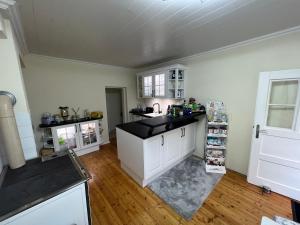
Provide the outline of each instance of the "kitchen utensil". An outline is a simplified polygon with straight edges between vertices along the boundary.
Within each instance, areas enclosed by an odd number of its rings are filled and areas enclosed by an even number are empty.
[[[99,119],[103,118],[103,112],[99,111],[93,111],[95,112],[91,112],[91,118],[94,119]]]
[[[74,120],[80,119],[78,118],[80,117],[78,113],[80,109],[80,107],[78,107],[76,111],[73,107],[72,110],[74,113],[73,121]]]
[[[61,116],[65,122],[68,118],[69,116],[69,110],[68,112],[69,107],[65,106],[61,106],[59,107],[61,115]]]

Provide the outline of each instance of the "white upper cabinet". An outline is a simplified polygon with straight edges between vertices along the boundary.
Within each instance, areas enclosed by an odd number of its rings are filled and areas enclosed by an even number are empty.
[[[186,72],[186,67],[178,64],[171,66],[157,69],[143,72],[137,74],[137,94],[138,98],[163,98],[180,99],[184,99],[185,88],[184,84]]]

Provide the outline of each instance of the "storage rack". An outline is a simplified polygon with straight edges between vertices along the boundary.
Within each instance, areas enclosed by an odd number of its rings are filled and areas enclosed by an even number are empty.
[[[209,173],[219,173],[224,174],[226,173],[225,160],[227,145],[228,125],[227,116],[223,111],[222,113],[223,117],[227,118],[226,119],[225,121],[219,121],[221,120],[216,121],[214,117],[210,118],[210,122],[207,116],[206,125],[205,149],[205,162],[206,172]]]

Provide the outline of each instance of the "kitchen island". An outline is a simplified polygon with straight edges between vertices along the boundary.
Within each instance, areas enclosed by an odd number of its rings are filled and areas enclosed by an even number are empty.
[[[180,162],[192,154],[196,147],[196,125],[199,120],[194,117],[205,115],[205,112],[199,112],[189,116],[170,117],[164,116],[157,117],[119,125],[117,127],[117,134],[118,156],[121,162],[121,167],[139,184],[144,187],[156,178],[173,167]]]

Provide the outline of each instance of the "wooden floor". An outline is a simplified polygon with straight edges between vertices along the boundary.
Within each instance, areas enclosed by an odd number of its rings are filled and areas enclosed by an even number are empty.
[[[194,216],[192,220],[187,221],[180,216],[151,191],[147,188],[142,188],[135,183],[121,168],[117,156],[115,143],[101,146],[101,150],[81,157],[82,161],[93,176],[89,183],[93,225],[118,225],[125,224],[130,225],[155,224],[160,225],[187,224],[196,225],[206,224],[229,225],[252,225],[259,224],[262,216],[266,216],[271,217],[275,215],[291,218],[291,212],[290,199],[274,193],[270,195],[261,195],[260,189],[247,183],[245,177],[235,172],[229,171],[218,184],[203,205]]]

